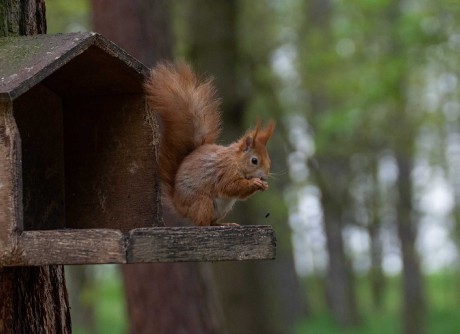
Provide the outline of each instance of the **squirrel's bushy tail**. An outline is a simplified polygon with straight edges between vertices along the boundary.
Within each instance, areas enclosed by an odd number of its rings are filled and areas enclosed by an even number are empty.
[[[174,185],[174,179],[182,160],[196,148],[204,144],[214,143],[220,134],[220,126],[219,101],[216,97],[216,92],[211,79],[199,81],[188,65],[182,62],[176,63],[161,63],[153,68],[144,85],[147,103],[150,109],[159,116],[161,135],[159,150],[158,172],[161,179],[167,187],[166,191],[171,191]]]

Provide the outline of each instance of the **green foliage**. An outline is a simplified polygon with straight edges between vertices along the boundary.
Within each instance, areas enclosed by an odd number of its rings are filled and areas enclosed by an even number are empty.
[[[326,311],[324,303],[318,291],[322,291],[320,281],[310,278],[306,282],[312,294],[309,299],[312,303],[313,316],[305,319],[299,325],[295,333],[300,334],[392,334],[400,332],[400,318],[401,292],[400,277],[387,277],[383,308],[379,310],[373,309],[371,296],[369,292],[369,281],[367,277],[358,277],[356,281],[357,294],[362,312],[361,324],[356,328],[345,329],[338,326]],[[460,309],[458,282],[458,273],[452,272],[442,272],[425,276],[426,294],[428,301],[428,306],[426,322],[427,334],[456,333],[460,327]]]
[[[110,334],[125,333],[127,328],[127,320],[125,312],[124,295],[121,282],[119,278],[112,276],[101,280],[95,292],[98,301],[95,305],[95,316],[98,320],[96,324],[98,333],[104,334],[105,333]]]
[[[127,319],[123,289],[120,275],[116,266],[99,266],[94,268],[96,274],[90,290],[79,292],[85,294],[81,297],[86,302],[92,304],[94,308],[94,315],[96,330],[97,334],[122,334],[127,332]],[[73,324],[73,332],[77,334],[85,334],[78,326],[78,324]]]
[[[424,51],[428,46],[439,42],[441,32],[423,30],[427,20],[429,4],[408,4],[406,9],[399,11],[392,2],[375,0],[354,2],[340,1],[333,3],[328,17],[319,25],[307,21],[300,30],[303,40],[299,46],[300,54],[300,69],[304,86],[315,100],[308,110],[307,118],[315,133],[315,142],[318,154],[334,154],[334,152],[348,152],[353,148],[373,154],[376,149],[385,150],[398,145],[387,135],[391,133],[397,136],[395,123],[404,118],[402,133],[407,132],[407,126],[417,126],[423,116],[423,108],[412,109],[410,113],[406,112],[412,101],[405,100],[408,89],[414,89],[407,84],[417,84],[420,90],[422,83],[417,83],[410,79],[427,63]],[[362,141],[363,135],[368,140]],[[436,21],[435,16],[429,19]]]
[[[300,323],[295,333],[298,334],[384,334],[393,334],[398,333],[399,325],[399,319],[398,310],[399,300],[398,296],[399,278],[388,278],[386,293],[384,297],[384,303],[383,310],[375,312],[372,308],[372,300],[369,291],[369,280],[365,277],[358,277],[356,280],[356,287],[360,309],[365,310],[362,314],[360,321],[360,325],[356,328],[351,328],[345,329],[336,324],[332,318],[327,312],[326,306],[324,300],[320,294],[323,293],[322,284],[316,279],[307,279],[308,291],[314,294],[309,299],[314,314]]]
[[[49,34],[82,31],[86,31],[90,30],[89,13],[89,0],[46,0],[47,31]]]

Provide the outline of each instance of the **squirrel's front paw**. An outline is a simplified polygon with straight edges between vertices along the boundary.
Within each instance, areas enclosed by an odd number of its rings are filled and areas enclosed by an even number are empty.
[[[267,182],[262,180],[258,178],[253,178],[252,180],[253,184],[256,188],[257,190],[261,190],[263,191],[267,189],[268,189],[268,184]]]

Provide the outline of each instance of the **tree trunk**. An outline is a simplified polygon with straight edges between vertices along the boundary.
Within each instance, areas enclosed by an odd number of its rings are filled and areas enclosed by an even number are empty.
[[[179,264],[158,264],[152,265],[136,264],[122,267],[130,322],[129,333],[173,333],[212,333],[216,334],[225,333],[221,323],[221,314],[215,315],[220,310],[213,292],[212,278],[209,266],[196,263],[183,263]]]
[[[412,183],[411,179],[412,163],[411,159],[406,155],[398,155],[396,158],[398,169],[398,195],[397,218],[398,234],[400,241],[403,266],[403,333],[408,334],[425,332],[424,319],[424,303],[422,281],[422,277],[418,260],[417,252],[415,246],[416,232],[412,214]]]
[[[326,237],[326,243],[329,257],[326,284],[326,297],[328,305],[334,319],[340,326],[347,327],[357,326],[358,321],[357,309],[354,291],[353,277],[350,265],[344,250],[343,237],[343,207],[348,202],[342,199],[343,202],[339,205],[336,198],[331,194],[331,188],[323,186],[320,187],[321,193],[321,202],[323,210],[324,229]],[[327,178],[333,178],[333,173],[328,173]],[[321,164],[321,170],[327,170],[323,164]],[[336,173],[335,177],[340,178],[341,173]],[[335,163],[342,167],[344,165],[336,162]],[[336,185],[340,184],[337,181]]]
[[[412,203],[413,199],[413,191],[411,175],[413,168],[414,151],[416,137],[415,130],[416,123],[406,105],[407,80],[410,68],[407,62],[407,58],[402,56],[406,50],[397,24],[401,21],[403,0],[394,0],[389,3],[387,11],[387,22],[391,40],[389,51],[389,56],[402,62],[397,76],[392,79],[390,94],[397,104],[389,106],[394,110],[391,116],[392,124],[396,125],[393,132],[393,147],[395,154],[398,171],[397,186],[398,202],[396,206],[397,224],[403,266],[402,281],[403,305],[402,310],[403,334],[417,333],[421,334],[425,332],[425,306],[423,292],[423,280],[416,248],[417,222]]]
[[[0,268],[0,333],[71,333],[71,327],[68,303],[64,277],[63,266],[54,266],[30,267],[16,267]]]
[[[205,73],[213,77],[219,96],[222,100],[225,136],[229,135],[229,132],[236,132],[240,131],[245,101],[238,95],[237,70],[238,65],[237,42],[237,23],[238,7],[236,1],[193,0],[188,2],[187,15],[187,44],[188,48],[187,55],[192,61],[198,73]]]
[[[217,334],[225,333],[220,306],[214,294],[213,280],[208,264],[200,263],[178,263],[174,264],[147,264],[125,265],[121,266],[124,284],[130,323],[128,332],[137,334],[148,333],[165,333],[169,334],[182,333],[213,333]],[[120,1],[115,4],[109,0],[92,0],[93,16],[93,25],[96,31],[101,33],[119,45],[145,64],[152,65],[159,60],[172,58],[172,44],[170,29],[169,11],[171,3],[166,0],[154,1],[148,0]],[[165,207],[165,221],[167,225],[178,225],[176,218],[167,217],[167,207]]]
[[[0,36],[8,36],[27,35],[42,34],[46,33],[45,0],[1,0],[0,3],[0,15]]]
[[[237,7],[235,1],[192,0],[188,3],[186,8],[187,56],[194,65],[196,72],[212,76],[222,103],[224,131],[223,136],[227,142],[238,135],[241,128],[245,101],[236,94],[237,75],[236,28]],[[268,333],[269,328],[268,323],[272,320],[264,316],[264,307],[267,303],[262,298],[262,285],[258,277],[255,263],[229,263],[217,263],[212,265],[220,295],[229,333]],[[250,217],[250,212],[246,212],[240,216]],[[241,221],[238,217],[235,221]]]
[[[453,192],[453,202],[452,215],[454,222],[452,230],[452,239],[455,243],[458,254],[460,251],[460,176],[458,172],[460,169],[460,161],[458,158],[458,154],[452,154],[452,152],[458,152],[458,142],[448,142],[445,149],[445,158],[447,163],[448,177],[449,183],[451,184]],[[451,122],[446,130],[446,139],[450,136],[459,136],[460,124]],[[456,285],[452,294],[458,300],[460,300],[460,286]],[[460,260],[457,256],[456,264],[460,263]],[[459,272],[456,277],[460,278]]]
[[[343,230],[345,223],[344,219],[347,207],[350,203],[349,184],[350,177],[349,156],[342,155],[333,148],[326,147],[316,153],[314,158],[319,167],[312,163],[310,168],[321,193],[321,202],[323,213],[323,221],[328,257],[328,266],[326,282],[326,297],[329,310],[336,323],[343,327],[351,327],[356,325],[359,319],[354,291],[353,274],[351,266],[344,249]],[[308,59],[309,53],[317,50],[323,54],[335,52],[330,44],[334,37],[331,31],[331,16],[334,4],[328,0],[309,0],[307,7],[307,18],[303,30],[308,39],[306,45],[303,56]],[[311,113],[309,122],[316,131],[320,126],[321,120],[327,112],[334,109],[334,97],[328,96],[327,88],[314,83],[315,77],[321,74],[307,62],[309,74],[305,78],[307,87],[312,87],[309,92]],[[316,39],[319,33],[321,34],[321,41]]]
[[[380,207],[382,200],[379,195],[380,191],[380,187],[377,172],[377,162],[375,158],[371,164],[370,169],[372,180],[372,190],[369,196],[368,210],[369,214],[369,222],[367,227],[370,243],[370,255],[371,265],[369,275],[373,306],[375,311],[380,311],[383,306],[383,300],[385,289],[385,278],[382,265],[383,259],[383,247],[381,239],[381,230]]]
[[[223,306],[227,327],[230,333],[246,334],[261,333],[287,333],[293,330],[296,323],[304,314],[305,302],[298,283],[294,267],[291,248],[277,249],[277,262],[215,263],[213,267]],[[255,92],[242,90],[243,83],[254,82],[253,73],[243,72],[241,68],[252,68],[265,65],[259,62],[255,65],[248,60],[249,55],[244,55],[238,46],[239,17],[243,5],[237,1],[194,0],[188,3],[186,10],[187,21],[186,25],[187,35],[186,46],[188,56],[199,73],[206,73],[214,77],[219,96],[222,100],[224,140],[227,143],[241,136],[245,130],[245,119],[248,99]],[[229,220],[244,224],[251,217],[260,217],[260,212],[251,205],[252,201],[237,204]],[[282,297],[289,296],[289,301]]]
[[[382,263],[383,258],[382,245],[380,238],[379,225],[371,222],[368,228],[368,233],[370,241],[370,251],[371,265],[369,275],[371,289],[372,299],[372,303],[375,311],[380,311],[383,306],[385,287],[385,277],[383,272]]]
[[[63,266],[53,265],[55,266],[29,267],[8,267],[0,268],[0,333],[71,333],[70,317]],[[7,36],[28,35],[46,33],[45,6],[44,0],[0,0],[0,36]]]
[[[92,16],[92,23],[94,31],[100,33],[114,42],[129,52],[136,58],[148,66],[152,66],[159,60],[172,58],[172,39],[170,25],[169,1],[165,0],[140,0],[120,1],[114,2],[110,0],[91,0]]]

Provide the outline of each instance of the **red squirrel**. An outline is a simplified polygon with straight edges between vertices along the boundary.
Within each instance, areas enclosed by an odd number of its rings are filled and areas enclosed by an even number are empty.
[[[222,146],[215,143],[220,133],[221,119],[219,109],[220,103],[211,79],[199,80],[188,65],[182,61],[175,63],[161,63],[152,69],[144,84],[147,106],[156,114],[160,124],[161,132],[157,167],[163,190],[177,212],[197,226],[224,225],[239,225],[237,224],[223,224],[222,220],[232,208],[236,201],[245,199],[257,191],[263,191],[268,189],[267,179],[269,175],[270,161],[266,145],[274,130],[275,124],[272,120],[262,129],[259,122],[239,139],[228,146]]]

